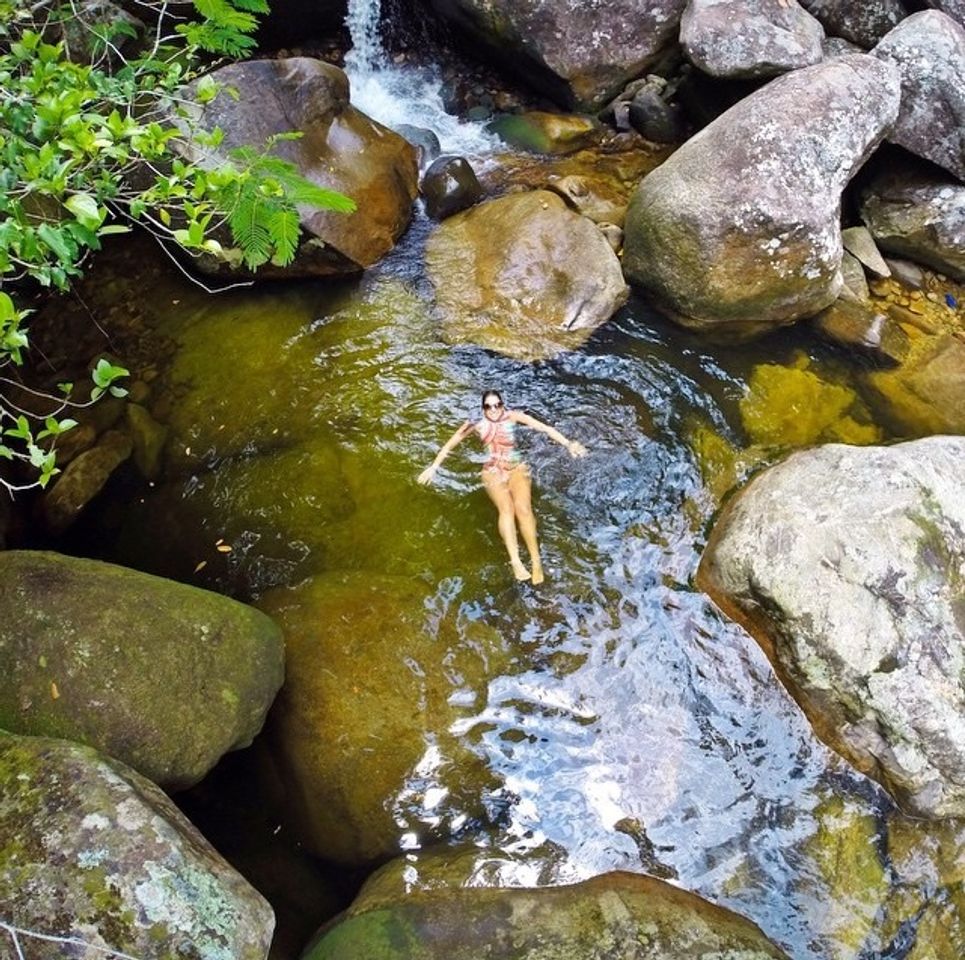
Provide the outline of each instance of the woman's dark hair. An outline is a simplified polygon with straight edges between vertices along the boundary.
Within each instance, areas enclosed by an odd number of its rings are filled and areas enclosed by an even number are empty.
[[[481,393],[481,407],[485,410],[485,402],[487,397],[494,396],[499,399],[500,405],[504,405],[504,402],[500,392],[494,389],[487,389]]]

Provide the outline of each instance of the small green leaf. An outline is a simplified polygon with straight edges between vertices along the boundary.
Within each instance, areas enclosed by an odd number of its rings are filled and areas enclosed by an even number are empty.
[[[86,193],[78,193],[70,195],[63,204],[70,210],[81,224],[89,229],[96,230],[102,223],[104,216],[104,212],[99,210],[97,202],[94,197]]]

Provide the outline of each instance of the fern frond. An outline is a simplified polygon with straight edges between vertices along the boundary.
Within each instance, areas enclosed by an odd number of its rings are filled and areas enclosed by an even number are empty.
[[[272,261],[276,265],[285,266],[292,262],[297,250],[300,231],[300,223],[298,213],[293,209],[275,209],[269,220],[269,231],[275,250]]]
[[[264,263],[270,258],[272,250],[272,239],[263,208],[264,204],[255,189],[248,190],[242,189],[239,193],[238,202],[230,214],[228,220],[234,243],[241,249],[246,266],[253,269]]]
[[[255,14],[267,14],[269,11],[269,5],[267,0],[231,0],[233,6],[241,10],[248,11]]]

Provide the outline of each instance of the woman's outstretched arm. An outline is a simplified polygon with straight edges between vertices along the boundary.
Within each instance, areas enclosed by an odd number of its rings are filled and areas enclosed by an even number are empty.
[[[588,451],[580,442],[568,439],[553,427],[519,411],[513,411],[510,415],[513,420],[547,435],[556,442],[565,447],[575,459],[586,456]]]
[[[467,420],[460,426],[438,452],[432,464],[421,473],[417,479],[420,484],[428,485],[432,480],[438,468],[449,454],[472,430],[472,422]]]

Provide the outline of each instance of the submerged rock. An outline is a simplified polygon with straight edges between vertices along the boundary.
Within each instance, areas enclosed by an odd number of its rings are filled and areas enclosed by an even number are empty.
[[[167,789],[181,789],[199,781],[227,751],[247,746],[260,729],[268,708],[283,679],[283,649],[279,628],[260,612],[222,596],[105,563],[42,552],[12,551],[0,553],[0,668],[6,680],[0,687],[0,728],[23,734],[63,737],[91,745],[129,765]]]
[[[956,280],[965,281],[965,185],[935,173],[905,169],[889,171],[875,178],[862,193],[861,217],[881,248],[934,268]]]
[[[556,114],[542,111],[531,111],[521,114],[507,114],[494,119],[487,128],[511,146],[536,153],[554,155],[571,153],[589,145],[599,134],[599,125],[593,118],[585,116]]]
[[[795,366],[760,364],[753,368],[746,393],[739,402],[742,423],[751,443],[766,446],[799,447],[814,443],[836,441],[859,444],[875,443],[881,439],[880,430],[871,423],[869,414],[853,389],[823,380],[807,368],[806,362]]]
[[[426,260],[448,342],[472,342],[521,358],[550,356],[579,344],[591,330],[608,320],[625,301],[628,294],[617,256],[594,222],[569,210],[558,194],[534,190],[485,202],[440,224],[427,243]]]
[[[871,48],[903,19],[908,16],[908,11],[901,0],[823,0],[800,0],[801,5],[822,23],[828,34],[841,37],[866,49]]]
[[[35,935],[79,941],[71,946],[22,933],[18,937],[23,953],[13,953],[8,932],[4,932],[5,955],[34,958],[75,957],[85,960],[114,955],[111,950],[142,958],[180,957],[205,960],[265,960],[275,924],[271,908],[255,890],[227,864],[157,787],[119,762],[80,745],[52,739],[13,736],[0,732],[0,899],[3,921]]]
[[[680,42],[688,59],[707,74],[724,78],[748,78],[772,76],[820,62],[823,58],[822,44],[824,31],[820,23],[794,0],[760,0],[752,5],[740,0],[691,0],[683,14],[680,29]]]
[[[292,590],[277,590],[265,596],[259,605],[281,623],[287,640],[286,682],[270,721],[271,743],[290,812],[307,847],[320,857],[356,865],[398,854],[404,833],[449,838],[466,818],[484,818],[483,795],[494,785],[484,763],[450,727],[484,695],[489,678],[499,672],[508,657],[496,632],[480,624],[459,627],[446,616],[434,626],[426,605],[428,590],[412,578],[359,574],[317,576]]]
[[[814,318],[814,327],[825,339],[888,365],[899,364],[909,353],[908,336],[891,317],[864,304],[840,299]]]
[[[459,31],[485,44],[512,69],[566,107],[598,108],[619,91],[627,81],[646,72],[675,41],[680,16],[688,0],[652,0],[643,6],[634,0],[613,0],[607,4],[587,3],[583,0],[431,0],[433,8]]]
[[[927,819],[965,815],[965,640],[961,613],[965,606],[965,502],[961,495],[961,468],[965,458],[965,437],[933,437],[891,447],[864,448],[830,445],[795,454],[756,477],[724,510],[701,563],[700,578],[717,599],[759,630],[775,666],[822,736],[860,769],[881,781],[907,811]]]
[[[283,268],[267,263],[258,269],[258,277],[281,275],[289,277],[352,273],[371,265],[389,251],[410,222],[412,203],[417,194],[418,170],[415,148],[404,139],[349,105],[349,80],[339,68],[317,60],[300,57],[278,60],[255,60],[224,66],[210,75],[216,82],[233,87],[240,93],[237,100],[224,93],[195,111],[201,129],[221,128],[225,135],[219,148],[206,148],[195,143],[184,149],[188,158],[209,167],[225,162],[229,150],[246,145],[261,149],[269,137],[295,130],[304,135],[298,139],[277,142],[273,153],[294,164],[303,176],[322,187],[338,191],[356,201],[356,212],[348,214],[303,207],[300,215],[304,238],[292,264]],[[227,263],[208,256],[199,259],[198,268],[221,272],[228,269]],[[192,85],[186,95],[195,96]]]
[[[896,69],[871,56],[860,54],[829,61],[779,77],[736,105],[686,143],[640,183],[627,212],[624,269],[629,280],[652,292],[667,312],[684,325],[746,337],[818,312],[835,300],[840,288],[839,266],[841,261],[840,206],[842,189],[885,134],[898,111],[899,87]]]
[[[347,910],[338,924],[327,930],[305,954],[304,960],[364,960],[384,956],[407,960],[509,960],[524,957],[528,960],[659,960],[670,956],[678,960],[786,960],[786,956],[749,920],[657,879],[629,873],[608,873],[578,884],[537,889],[440,889],[412,892],[395,900],[368,902],[364,894]]]
[[[891,419],[912,436],[936,433],[965,434],[965,341],[951,333],[944,333],[934,337],[922,337],[914,344],[907,360],[897,369],[872,373],[867,378],[870,388],[878,397]]]
[[[965,179],[965,27],[939,11],[922,11],[909,17],[886,36],[874,49],[873,54],[894,64],[901,75],[901,110],[888,139],[915,154],[944,167],[960,179]]]
[[[66,531],[103,488],[116,469],[130,457],[133,447],[130,435],[119,430],[110,430],[100,437],[95,446],[79,454],[73,459],[43,498],[42,505],[44,517],[48,530],[55,535]]]

